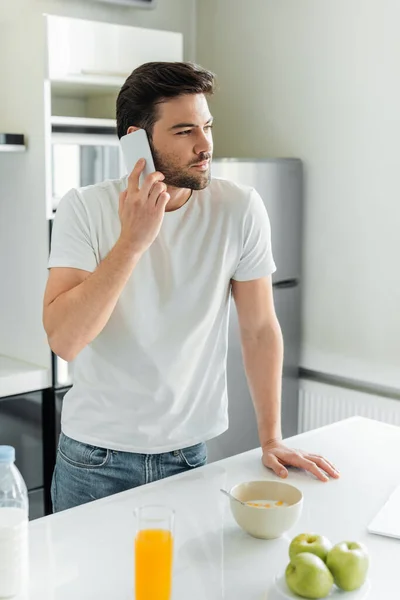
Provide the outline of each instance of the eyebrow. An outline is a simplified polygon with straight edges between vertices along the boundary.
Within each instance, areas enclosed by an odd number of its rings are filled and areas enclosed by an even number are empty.
[[[173,126],[169,128],[169,130],[173,130],[183,128],[197,128],[200,126],[199,125],[192,123],[178,123],[180,124],[173,125]],[[213,121],[213,117],[209,117],[211,118],[206,122],[206,125]]]

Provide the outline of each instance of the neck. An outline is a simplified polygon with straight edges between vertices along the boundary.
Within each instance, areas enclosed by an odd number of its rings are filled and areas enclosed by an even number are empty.
[[[167,191],[170,195],[170,199],[166,206],[166,212],[174,211],[180,208],[188,201],[192,194],[192,190],[187,188],[178,188],[171,186],[167,186]]]

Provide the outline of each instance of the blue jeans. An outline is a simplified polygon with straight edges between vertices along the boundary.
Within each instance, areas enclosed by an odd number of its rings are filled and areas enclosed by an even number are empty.
[[[142,454],[110,450],[79,442],[72,439],[61,433],[59,442],[55,469],[53,475],[51,493],[54,513],[114,494],[201,466],[205,465],[207,461],[207,449],[205,443],[200,443],[190,447],[170,452],[158,454]]]

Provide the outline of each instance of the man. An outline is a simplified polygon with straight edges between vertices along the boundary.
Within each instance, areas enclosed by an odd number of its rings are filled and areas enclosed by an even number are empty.
[[[61,357],[74,363],[74,384],[63,400],[62,427],[52,488],[54,511],[59,511],[207,463],[205,441],[222,433],[227,427],[226,357],[229,296],[232,292],[238,311],[245,365],[257,419],[264,464],[281,477],[286,477],[288,464],[304,468],[323,481],[339,474],[325,458],[286,448],[281,441],[280,404],[283,347],[281,333],[274,310],[271,275],[275,268],[271,251],[269,220],[262,201],[256,191],[224,180],[211,180],[212,119],[206,98],[214,91],[214,74],[190,63],[148,63],[135,70],[123,85],[117,100],[118,137],[142,127],[149,136],[156,170],[139,186],[139,177],[144,166],[140,160],[128,177],[69,192],[61,201],[55,219],[49,264],[50,272],[44,300],[44,324],[52,350]]]

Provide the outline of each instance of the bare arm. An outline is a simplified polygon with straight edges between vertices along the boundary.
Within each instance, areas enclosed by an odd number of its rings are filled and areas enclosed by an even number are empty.
[[[93,273],[76,269],[66,268],[51,268],[45,294],[43,320],[50,346],[55,353],[68,361],[73,360],[78,353],[100,333],[108,321],[124,287],[140,257],[119,241]]]
[[[263,453],[263,464],[281,477],[287,477],[289,471],[284,467],[290,465],[308,470],[322,481],[328,481],[327,475],[337,478],[339,474],[336,468],[322,456],[288,448],[282,441],[280,412],[281,414],[281,387],[283,356],[283,342],[280,327],[275,314],[271,276],[246,282],[232,281],[232,289],[238,313],[246,374],[255,409],[261,446]]]
[[[164,176],[157,172],[148,176],[139,190],[139,176],[145,164],[138,163],[129,178],[127,190],[121,194],[119,212],[121,223],[121,235],[114,247],[99,265],[93,273],[71,268],[51,268],[44,299],[43,322],[51,348],[58,355],[68,361],[73,360],[78,353],[100,333],[110,318],[120,295],[140,258],[158,235],[169,196],[162,180]]]
[[[232,291],[238,313],[240,328],[243,357],[248,382],[256,413],[260,443],[262,447],[272,439],[281,439],[281,429],[280,412],[283,353],[283,343],[281,331],[275,312],[273,298],[271,278],[267,277],[255,280],[242,282],[232,280]]]

